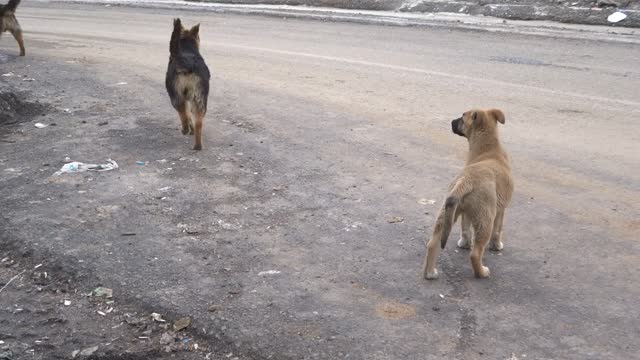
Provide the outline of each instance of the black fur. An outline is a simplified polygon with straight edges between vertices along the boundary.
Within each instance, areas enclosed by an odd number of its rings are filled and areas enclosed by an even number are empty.
[[[182,37],[181,34],[182,27],[179,19],[174,20],[174,28],[170,43],[170,56],[165,83],[168,94],[175,109],[178,110],[187,102],[191,101],[196,107],[194,110],[206,113],[210,82],[210,71],[199,51],[196,39],[192,37]],[[176,87],[176,82],[179,75],[188,75],[191,74],[195,75],[199,80],[197,88],[186,89],[182,93],[178,93]],[[196,102],[196,98],[202,100]]]
[[[20,3],[21,0],[9,0],[9,2],[5,5],[0,6],[0,16],[4,15],[6,11],[7,12],[15,12],[15,11]]]

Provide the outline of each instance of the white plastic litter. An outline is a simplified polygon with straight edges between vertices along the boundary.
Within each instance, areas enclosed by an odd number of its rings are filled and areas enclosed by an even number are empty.
[[[151,314],[151,318],[155,321],[160,322],[165,322],[167,321],[163,319],[161,314],[155,312]]]
[[[16,75],[12,72],[10,72],[2,74],[3,77],[11,77]]]
[[[120,166],[112,159],[108,159],[106,164],[88,164],[75,161],[67,163],[58,171],[53,175],[60,175],[66,173],[70,173],[90,171],[107,171],[116,169]]]
[[[266,271],[262,271],[258,273],[258,276],[270,275],[274,275],[282,273],[280,272],[282,271],[274,270],[268,270]]]
[[[35,127],[40,129],[43,128],[47,127],[49,125],[41,123],[37,122],[39,123],[35,123],[34,125]]]
[[[627,17],[627,15],[621,12],[616,12],[612,14],[607,18],[608,22],[615,23],[616,23],[623,20]]]

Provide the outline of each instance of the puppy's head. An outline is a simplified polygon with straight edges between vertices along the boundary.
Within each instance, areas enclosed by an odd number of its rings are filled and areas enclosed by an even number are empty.
[[[195,25],[190,29],[186,29],[182,26],[181,21],[178,17],[174,21],[174,31],[179,31],[180,36],[180,40],[185,39],[193,40],[199,49],[199,41],[200,43],[199,34],[199,28],[200,24]]]
[[[498,109],[493,109],[489,110],[471,110],[463,113],[462,117],[453,120],[451,123],[453,133],[467,138],[471,137],[473,133],[480,131],[494,131],[498,122],[504,125],[505,121],[505,117],[502,111]]]

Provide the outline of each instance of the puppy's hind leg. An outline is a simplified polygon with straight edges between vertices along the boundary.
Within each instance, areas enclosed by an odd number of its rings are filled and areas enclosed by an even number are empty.
[[[473,219],[474,232],[475,236],[473,247],[471,251],[470,258],[474,276],[478,278],[487,278],[490,274],[489,268],[483,265],[482,260],[485,249],[491,239],[494,216],[484,216],[481,218]]]
[[[490,250],[497,251],[501,251],[504,246],[502,240],[502,231],[504,216],[504,209],[499,209],[494,221],[492,234],[490,242]]]
[[[437,217],[432,236],[431,237],[427,244],[427,252],[424,259],[423,268],[423,275],[424,279],[431,280],[437,279],[439,275],[436,266],[437,259],[441,250],[442,237],[445,224],[446,209],[443,207],[439,212]]]
[[[457,245],[459,248],[468,249],[470,248],[473,242],[472,237],[472,231],[471,222],[469,217],[462,214],[461,217],[461,238],[458,240]]]

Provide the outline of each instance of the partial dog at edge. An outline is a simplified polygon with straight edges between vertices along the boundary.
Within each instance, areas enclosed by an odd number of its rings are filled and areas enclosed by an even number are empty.
[[[452,131],[456,134],[467,138],[469,145],[468,159],[463,170],[451,183],[444,205],[439,212],[431,239],[427,244],[427,252],[424,263],[423,273],[424,279],[435,279],[439,276],[435,264],[440,251],[444,249],[452,227],[461,216],[462,235],[457,245],[462,248],[472,248],[470,258],[475,277],[485,278],[490,275],[489,268],[483,265],[482,259],[486,246],[489,242],[491,250],[503,250],[502,231],[505,209],[510,202],[514,187],[508,156],[501,146],[499,141],[497,123],[505,124],[505,116],[501,110],[492,109],[490,110],[473,110],[465,112],[462,117],[452,121]]]
[[[203,121],[206,114],[209,91],[210,75],[209,69],[199,51],[199,24],[188,30],[182,27],[180,19],[174,19],[174,27],[170,42],[170,58],[166,75],[165,85],[172,104],[178,113],[181,121],[183,134],[195,135],[195,141],[194,150],[202,150],[202,133]]]
[[[11,0],[5,5],[0,5],[0,37],[4,31],[10,32],[14,37],[18,44],[20,48],[20,56],[25,56],[25,49],[22,35],[22,31],[20,26],[15,16],[15,12],[17,8],[20,3],[20,0]]]

